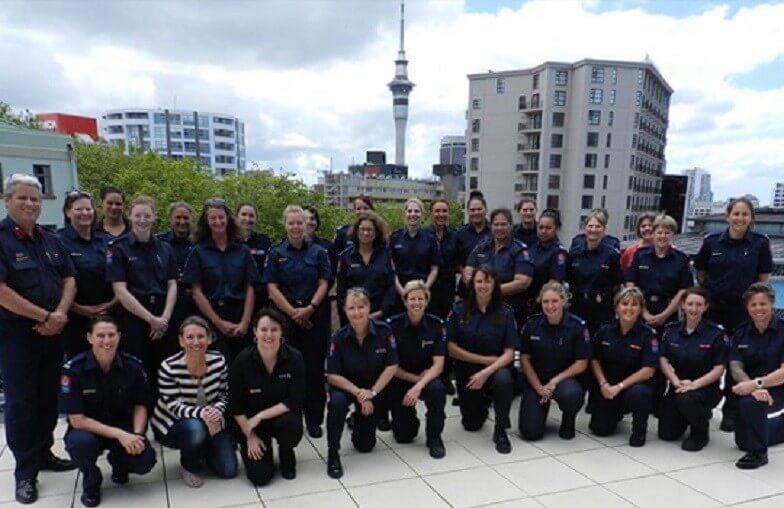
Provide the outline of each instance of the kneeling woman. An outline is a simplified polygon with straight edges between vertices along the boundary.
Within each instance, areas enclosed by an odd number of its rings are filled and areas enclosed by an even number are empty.
[[[264,308],[257,312],[254,329],[255,347],[249,347],[240,352],[231,367],[229,377],[229,414],[233,415],[242,433],[240,448],[248,479],[255,485],[262,486],[270,482],[274,473],[272,440],[273,436],[278,444],[280,471],[282,477],[289,480],[296,478],[296,461],[294,450],[303,436],[302,409],[305,398],[305,365],[301,352],[283,342],[285,318],[276,309]]]
[[[135,357],[117,350],[121,338],[116,322],[106,315],[93,318],[88,328],[87,339],[91,349],[77,355],[63,366],[59,399],[60,412],[66,414],[69,426],[64,439],[66,448],[73,461],[79,468],[83,478],[82,504],[91,507],[100,505],[102,476],[96,461],[104,449],[109,449],[108,461],[112,468],[111,480],[116,484],[128,483],[128,473],[147,474],[156,462],[155,453],[145,435],[148,415],[147,408],[150,404],[150,391],[145,378],[143,367]]]
[[[755,469],[768,463],[767,447],[784,442],[784,335],[784,320],[773,315],[774,291],[766,283],[753,283],[744,294],[743,298],[750,320],[740,325],[733,335],[729,359],[729,369],[735,384],[732,388],[733,393],[739,397],[738,412],[735,430],[735,443],[746,453],[735,465],[742,469]]]
[[[678,440],[689,426],[691,434],[680,444],[684,451],[699,451],[708,443],[709,422],[713,409],[721,399],[719,381],[725,370],[728,352],[728,337],[722,326],[702,318],[708,308],[708,293],[703,287],[693,287],[685,290],[680,304],[685,320],[667,325],[662,338],[660,364],[662,372],[669,382],[669,388],[660,406],[658,435],[661,439],[671,441]]]
[[[658,343],[654,329],[643,322],[644,296],[637,287],[627,287],[619,292],[615,299],[615,319],[601,326],[593,338],[593,357],[591,367],[599,387],[589,425],[591,431],[598,436],[607,436],[614,433],[619,422],[625,413],[632,412],[632,433],[629,440],[630,446],[639,447],[645,445],[648,418],[653,408],[653,388],[650,382],[659,360]]]
[[[238,472],[234,444],[225,426],[225,410],[228,398],[228,376],[226,362],[222,354],[207,350],[213,337],[206,320],[198,316],[190,316],[183,321],[179,329],[179,343],[183,350],[163,361],[159,370],[159,398],[153,414],[152,425],[156,439],[166,447],[179,449],[183,481],[189,487],[197,488],[202,486],[203,480],[199,475],[203,458],[213,473],[222,478],[234,478]]]
[[[544,312],[530,317],[521,331],[521,369],[525,379],[519,415],[519,428],[522,439],[537,440],[543,437],[551,400],[554,399],[563,411],[559,435],[562,439],[572,439],[575,435],[575,418],[583,404],[585,392],[576,377],[586,370],[591,356],[590,336],[585,321],[565,309],[568,298],[566,290],[560,282],[546,282],[542,288],[538,301]]]
[[[353,404],[356,408],[353,419],[352,443],[359,452],[370,452],[375,445],[378,414],[375,407],[376,399],[386,395],[383,391],[397,371],[398,353],[395,338],[390,327],[385,322],[370,320],[370,303],[368,294],[364,288],[352,288],[347,291],[344,308],[349,324],[336,332],[331,341],[326,367],[329,396],[327,419],[328,460],[327,465],[328,476],[339,479],[343,473],[339,455],[340,442],[349,406]]]
[[[394,378],[390,384],[388,401],[392,416],[392,429],[394,437],[398,442],[405,443],[413,441],[417,434],[420,423],[416,414],[416,402],[423,399],[427,408],[426,421],[426,445],[432,458],[444,458],[445,450],[441,435],[444,426],[445,414],[446,388],[440,377],[443,370],[445,351],[445,331],[443,321],[434,315],[425,312],[430,300],[430,292],[423,280],[412,280],[405,285],[402,296],[406,312],[392,317],[387,321],[391,327],[398,346],[399,366]]]
[[[505,430],[510,427],[509,415],[513,398],[514,374],[512,366],[514,351],[518,344],[514,315],[511,309],[504,304],[499,283],[493,269],[487,265],[481,265],[473,272],[466,299],[456,304],[447,320],[448,355],[455,360],[455,374],[463,426],[468,431],[478,431],[487,419],[489,404],[493,402],[495,414],[495,429],[493,440],[499,453],[511,453],[511,446]]]

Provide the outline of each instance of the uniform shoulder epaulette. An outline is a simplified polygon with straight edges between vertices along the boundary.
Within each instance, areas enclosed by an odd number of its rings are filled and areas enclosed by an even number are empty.
[[[126,352],[122,351],[118,351],[117,354],[121,355],[124,361],[125,359],[129,360],[133,362],[139,366],[140,367],[143,365],[142,360],[136,356]]]
[[[77,354],[71,358],[67,361],[65,363],[63,367],[69,369],[84,362],[87,354],[91,351],[87,350]]]
[[[385,321],[381,320],[373,320],[373,321],[377,328],[384,328],[390,330],[391,330],[391,328],[389,324]]]
[[[703,238],[705,239],[719,236],[723,233],[719,232],[708,232],[710,233],[706,233]]]
[[[512,244],[524,249],[526,249],[529,247],[524,242],[516,238],[512,238]]]
[[[719,323],[717,323],[713,321],[708,320],[704,320],[705,324],[710,327],[716,329],[723,331],[725,331],[725,327]]]
[[[586,326],[587,324],[585,320],[579,316],[575,314],[567,312],[567,316],[571,319],[577,322],[582,326]]]
[[[431,313],[426,312],[425,314],[425,318],[438,323],[438,324],[442,325],[444,324],[444,320],[443,320],[439,317]]]
[[[769,236],[767,234],[751,230],[747,233],[751,236],[761,237],[769,240]]]
[[[643,328],[655,335],[657,334],[656,329],[652,327],[646,323],[642,323]]]
[[[664,327],[667,328],[676,328],[682,325],[682,321],[673,321],[671,322],[665,323]]]
[[[390,324],[394,321],[398,321],[402,319],[405,315],[405,313],[399,313],[401,314],[396,314],[389,317],[384,320],[387,324]]]
[[[338,256],[341,257],[345,254],[346,254],[355,247],[352,245],[350,245],[342,250],[339,254]]]

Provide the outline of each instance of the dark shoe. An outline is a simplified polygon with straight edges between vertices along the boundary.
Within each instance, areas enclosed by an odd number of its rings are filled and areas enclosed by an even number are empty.
[[[323,432],[321,426],[317,425],[308,425],[307,427],[307,431],[308,435],[312,438],[319,438],[323,436]]]
[[[445,381],[444,383],[446,396],[447,395],[451,396],[456,394],[456,389],[454,385],[451,381]]]
[[[343,470],[338,450],[330,450],[328,454],[327,468],[328,476],[335,479],[340,479],[343,475]]]
[[[720,430],[726,432],[734,432],[735,428],[735,419],[730,417],[725,416],[722,420],[720,426]]]
[[[428,447],[430,456],[436,459],[440,459],[444,457],[446,453],[445,448],[443,442],[440,437],[429,440],[426,445]]]
[[[645,445],[646,441],[646,434],[644,433],[642,434],[632,434],[629,439],[629,445],[632,447],[641,447]]]
[[[496,429],[493,436],[493,441],[496,445],[495,447],[498,452],[502,454],[507,454],[511,452],[511,444],[508,438],[505,430],[501,429]]]
[[[381,431],[385,432],[391,430],[391,423],[389,418],[387,417],[382,417],[377,423],[377,427],[379,431]]]
[[[83,492],[80,499],[83,506],[90,507],[90,508],[99,506],[101,502],[101,496],[100,491],[92,493]]]
[[[49,452],[45,459],[44,458],[38,470],[45,471],[63,472],[73,470],[77,467],[71,460],[60,458]]]
[[[561,439],[568,440],[574,439],[576,432],[574,426],[561,425],[559,432],[559,436]]]
[[[22,504],[31,504],[37,501],[38,497],[38,493],[35,479],[24,479],[16,482],[15,495],[16,501]]]
[[[113,470],[111,476],[111,480],[116,484],[127,484],[129,480],[129,476],[128,472],[122,471]]]
[[[682,450],[692,452],[700,451],[707,445],[708,441],[707,439],[694,438],[690,436],[683,441],[681,445]]]
[[[756,469],[767,464],[768,462],[768,457],[766,452],[748,452],[736,462],[736,467],[743,469]]]
[[[459,397],[457,396],[455,396],[452,400],[452,406],[457,407],[461,406],[460,405]]]
[[[351,413],[346,419],[346,425],[348,429],[353,430],[354,426],[354,413]]]
[[[282,478],[289,480],[296,478],[296,457],[292,448],[279,448],[279,455],[280,473]]]

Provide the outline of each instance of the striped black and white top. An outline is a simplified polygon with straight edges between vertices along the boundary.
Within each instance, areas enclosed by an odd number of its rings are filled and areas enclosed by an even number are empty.
[[[151,421],[154,431],[162,436],[167,435],[171,427],[180,419],[193,418],[200,418],[203,407],[198,404],[200,386],[203,393],[206,405],[214,407],[225,413],[228,396],[228,372],[224,357],[219,353],[210,351],[206,353],[207,370],[205,376],[200,379],[193,377],[187,369],[185,361],[185,355],[182,351],[162,361],[158,375],[159,396]]]

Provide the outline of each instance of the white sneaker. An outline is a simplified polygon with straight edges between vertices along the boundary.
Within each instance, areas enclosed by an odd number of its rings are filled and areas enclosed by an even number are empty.
[[[182,473],[182,477],[183,481],[188,487],[194,488],[198,488],[203,487],[204,481],[199,475],[195,474],[183,469]]]

